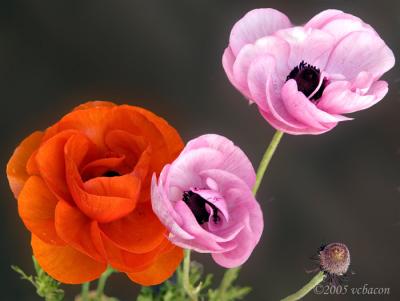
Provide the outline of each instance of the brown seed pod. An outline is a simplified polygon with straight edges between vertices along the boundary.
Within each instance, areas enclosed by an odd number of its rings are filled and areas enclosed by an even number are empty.
[[[332,275],[341,276],[345,275],[348,270],[350,263],[350,254],[349,250],[345,244],[339,243],[332,243],[322,247],[319,253],[320,265],[321,269],[327,273]]]

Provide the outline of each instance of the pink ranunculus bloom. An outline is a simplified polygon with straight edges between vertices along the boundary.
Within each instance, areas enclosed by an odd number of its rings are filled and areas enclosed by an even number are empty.
[[[368,108],[380,101],[388,91],[388,83],[379,79],[382,75],[394,66],[395,59],[393,53],[372,27],[355,16],[336,10],[326,10],[315,16],[303,26],[293,26],[287,16],[274,9],[256,9],[248,13],[234,25],[230,35],[229,44],[223,55],[223,66],[230,81],[250,102],[256,103],[262,116],[276,129],[292,134],[320,134],[331,130],[338,122],[351,119],[343,115]]]
[[[211,253],[215,261],[223,267],[231,268],[243,264],[248,258],[259,241],[263,230],[263,216],[259,205],[255,199],[251,190],[255,183],[255,173],[251,163],[243,151],[226,138],[218,135],[208,134],[199,137],[190,141],[175,161],[164,167],[157,181],[153,175],[151,194],[153,210],[170,232],[169,237],[170,241],[176,245],[203,253]]]

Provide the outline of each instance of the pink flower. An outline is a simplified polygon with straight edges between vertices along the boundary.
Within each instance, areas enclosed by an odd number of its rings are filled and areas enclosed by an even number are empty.
[[[326,10],[315,16],[303,26],[294,27],[285,15],[275,9],[256,9],[248,13],[234,25],[230,35],[229,45],[223,54],[223,66],[230,81],[250,102],[256,103],[262,116],[276,129],[292,134],[320,134],[330,130],[339,122],[351,119],[343,115],[371,107],[382,99],[388,91],[388,83],[379,79],[383,74],[394,66],[395,59],[393,53],[372,27],[356,17],[337,10]]]
[[[153,210],[170,232],[169,238],[172,243],[182,247],[204,253],[212,253],[212,257],[219,265],[229,268],[238,266],[244,263],[248,258],[260,239],[263,228],[263,218],[261,209],[254,197],[251,190],[255,183],[255,173],[251,163],[243,151],[226,138],[218,135],[210,134],[196,138],[190,141],[175,161],[163,168],[158,180],[153,176],[151,193]]]

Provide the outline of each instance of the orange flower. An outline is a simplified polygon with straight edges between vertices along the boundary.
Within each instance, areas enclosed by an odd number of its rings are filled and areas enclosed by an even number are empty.
[[[127,274],[131,280],[143,285],[154,285],[162,282],[172,275],[184,255],[182,250],[169,242],[166,237],[166,230],[152,211],[150,197],[150,182],[153,172],[159,173],[164,165],[174,160],[183,147],[180,136],[165,120],[142,108],[125,105],[118,106],[109,102],[94,101],[81,105],[43,132],[34,132],[18,146],[7,165],[7,175],[12,190],[18,201],[19,215],[32,234],[31,242],[34,255],[43,269],[54,278],[64,283],[77,284],[97,279],[108,265]]]

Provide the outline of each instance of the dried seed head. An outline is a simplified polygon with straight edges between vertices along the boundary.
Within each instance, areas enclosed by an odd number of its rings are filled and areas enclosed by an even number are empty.
[[[350,263],[350,254],[349,250],[345,244],[339,243],[332,243],[322,247],[319,253],[320,262],[320,266],[323,271],[332,275],[341,276],[345,274],[348,270]]]

